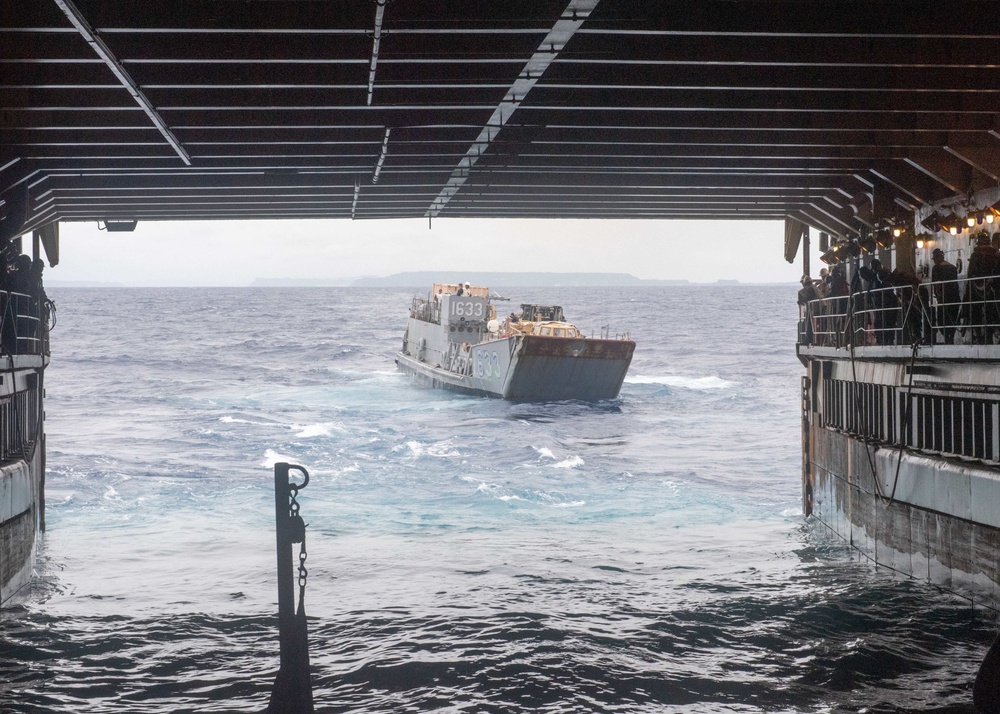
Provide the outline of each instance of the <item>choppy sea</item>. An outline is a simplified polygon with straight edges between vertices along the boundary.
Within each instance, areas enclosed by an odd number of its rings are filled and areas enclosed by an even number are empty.
[[[0,712],[251,712],[264,710],[278,664],[272,475],[277,460],[302,464],[313,478],[299,498],[308,529],[308,609],[315,703],[320,712],[971,712],[971,682],[997,627],[996,617],[932,587],[871,566],[801,515],[798,402],[802,368],[794,356],[796,286],[694,286],[690,287],[508,290],[514,302],[558,303],[585,332],[630,332],[639,344],[621,396],[614,402],[519,404],[423,389],[393,367],[413,289],[50,289],[58,314],[47,377],[48,527],[39,549],[38,576],[26,605],[0,613]]]

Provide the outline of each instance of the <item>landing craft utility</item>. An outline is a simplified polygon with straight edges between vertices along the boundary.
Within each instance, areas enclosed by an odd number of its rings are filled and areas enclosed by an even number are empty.
[[[399,370],[418,376],[435,387],[519,401],[582,400],[593,401],[617,398],[633,354],[636,343],[627,337],[586,338],[573,324],[565,322],[561,306],[522,304],[521,311],[499,321],[488,288],[466,284],[434,284],[429,298],[414,297],[402,348],[395,360]]]

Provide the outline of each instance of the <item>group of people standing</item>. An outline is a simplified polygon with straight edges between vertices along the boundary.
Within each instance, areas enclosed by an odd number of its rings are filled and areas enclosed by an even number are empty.
[[[37,352],[41,324],[50,305],[43,287],[42,278],[44,263],[40,258],[32,260],[30,256],[21,254],[14,249],[12,243],[0,249],[0,305],[2,309],[0,316],[0,346],[3,354],[32,353]]]
[[[946,260],[940,247],[933,250],[929,284],[924,284],[910,271],[886,269],[878,259],[872,259],[867,266],[858,266],[848,283],[843,266],[821,270],[819,281],[804,276],[797,300],[806,314],[800,337],[807,344],[827,344],[833,346],[872,344],[932,344],[940,340],[949,345],[968,327],[972,344],[992,344],[995,331],[1000,332],[1000,252],[985,234],[979,237],[969,261],[964,296],[957,267]],[[824,298],[837,298],[817,303],[812,302]]]

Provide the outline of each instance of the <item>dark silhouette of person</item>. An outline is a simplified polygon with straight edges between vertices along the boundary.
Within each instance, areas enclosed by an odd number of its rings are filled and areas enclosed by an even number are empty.
[[[899,325],[902,329],[901,336],[901,344],[923,343],[930,336],[929,321],[925,319],[929,297],[926,287],[922,285],[920,279],[911,271],[902,271],[897,269],[891,273],[891,283],[896,286],[898,293],[898,302],[900,306],[901,318]]]
[[[894,281],[890,272],[884,268],[879,259],[872,259],[867,267],[860,268],[858,272],[867,284],[866,304],[871,318],[870,323],[865,323],[866,327],[870,325],[873,330],[876,344],[883,345],[894,344],[896,340],[897,318],[899,303],[893,289]]]
[[[944,344],[953,344],[957,327],[961,298],[958,280],[958,271],[956,266],[946,261],[943,250],[936,247],[932,252],[932,259],[931,278],[934,296],[937,304],[935,319],[935,325],[939,328],[942,335]]]
[[[808,276],[803,276],[801,279],[802,288],[798,291],[797,300],[800,310],[800,319],[802,323],[802,328],[801,335],[803,340],[802,344],[812,344],[813,338],[812,312],[809,303],[818,299],[818,295],[813,280]]]
[[[994,281],[988,279],[1000,274],[1000,251],[992,245],[988,235],[979,235],[976,246],[969,259],[967,274],[968,284],[966,295],[966,306],[968,310],[968,324],[972,329],[972,344],[985,344],[992,341],[997,313],[995,301],[996,293]]]

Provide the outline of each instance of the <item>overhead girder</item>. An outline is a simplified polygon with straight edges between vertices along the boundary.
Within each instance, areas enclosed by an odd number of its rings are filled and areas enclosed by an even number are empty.
[[[835,131],[940,133],[985,132],[997,129],[996,114],[968,114],[950,110],[932,113],[875,113],[863,111],[815,113],[762,111],[731,107],[709,112],[687,109],[667,108],[657,112],[619,112],[573,107],[544,108],[522,104],[506,129],[518,127],[607,131],[621,134],[649,132],[656,134],[677,129],[759,130],[824,132]],[[342,127],[346,129],[373,127],[483,127],[491,109],[484,106],[387,107],[375,106],[364,109],[313,107],[277,107],[253,108],[240,106],[231,108],[174,109],[169,112],[170,126],[179,132],[185,129],[215,129],[239,131],[244,128]],[[139,107],[124,105],[113,107],[92,106],[52,109],[7,107],[0,94],[0,128],[8,129],[134,127],[142,126],[143,116]]]
[[[684,87],[589,85],[574,88],[538,83],[523,108],[546,111],[585,110],[589,112],[634,113],[660,115],[683,111],[754,111],[786,114],[799,112],[836,113],[862,112],[879,115],[955,113],[982,114],[988,121],[994,117],[1000,90],[957,93],[936,90],[923,92],[861,92],[848,88],[819,91],[798,88]],[[151,89],[145,92],[164,120],[181,112],[223,110],[266,111],[277,105],[332,112],[427,110],[482,109],[495,107],[504,97],[510,84],[500,81],[484,86],[378,86],[379,100],[365,107],[366,84],[319,87],[208,87]],[[25,88],[5,86],[3,108],[35,107],[56,110],[72,110],[92,105],[130,109],[129,92],[108,83],[78,90],[58,86]]]
[[[943,96],[984,93],[984,89],[1000,85],[1000,67],[994,64],[942,66],[755,64],[748,46],[747,57],[735,64],[557,58],[546,71],[541,86],[554,90],[616,89],[648,92],[734,89],[780,92],[791,90],[835,95],[843,92],[877,92],[891,96],[907,94],[939,100]],[[170,96],[172,92],[248,88],[289,91],[294,89],[334,90],[367,86],[365,72],[369,61],[361,59],[323,60],[259,61],[243,53],[241,60],[153,62],[140,60],[121,61],[122,66],[143,90]],[[378,91],[395,90],[400,92],[435,89],[445,92],[465,90],[474,91],[500,85],[508,85],[531,55],[501,61],[497,58],[476,61],[443,52],[441,57],[395,59],[384,51],[379,60]],[[87,91],[104,85],[121,86],[110,70],[103,71],[91,61],[61,62],[58,77],[52,77],[50,65],[41,62],[5,62],[4,87],[31,87]],[[985,95],[995,94],[996,90],[985,89]]]
[[[956,194],[963,195],[969,193],[973,183],[973,168],[953,155],[942,149],[923,149],[911,151],[903,161],[925,174],[946,188],[950,194]]]
[[[987,134],[990,138],[989,142],[984,144],[971,144],[961,138],[951,141],[943,147],[945,151],[965,163],[976,171],[994,182],[1000,183],[1000,138],[992,134]],[[974,176],[974,181],[978,178]]]
[[[842,235],[906,206],[912,209],[998,180],[1000,171],[998,110],[1000,35],[982,28],[990,3],[964,2],[903,14],[877,1],[818,0],[804,13],[799,3],[768,0],[685,0],[637,5],[616,0],[515,0],[477,8],[425,0],[387,4],[379,17],[373,3],[263,3],[248,7],[222,0],[175,7],[83,0],[41,0],[0,10],[0,192],[19,182],[30,187],[32,221],[132,211],[149,219],[201,216],[206,203],[228,217],[271,216],[531,215],[792,217]],[[378,25],[378,58],[371,33]]]

